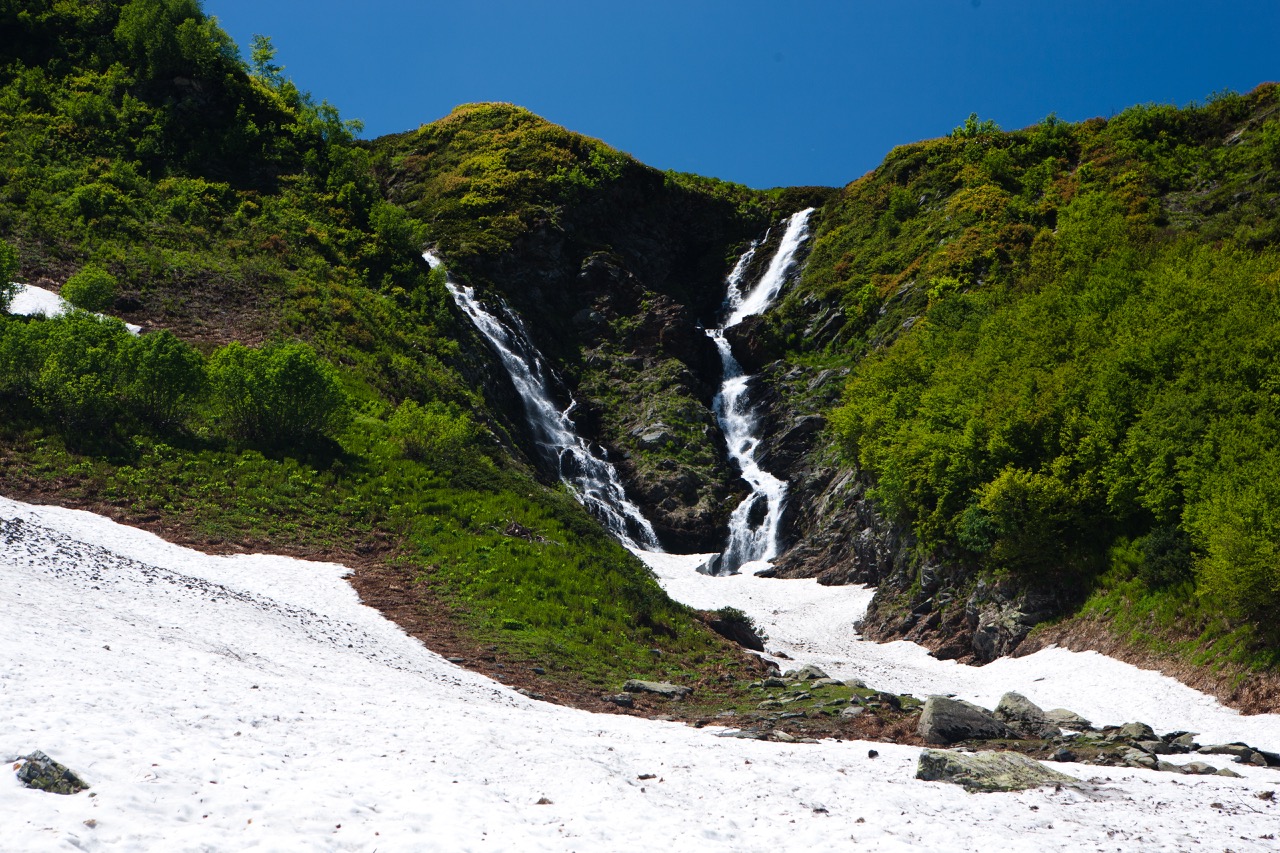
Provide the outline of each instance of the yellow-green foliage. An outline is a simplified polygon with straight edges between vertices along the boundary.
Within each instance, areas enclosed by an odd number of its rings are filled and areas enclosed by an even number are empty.
[[[458,107],[446,117],[410,133],[378,140],[378,167],[394,175],[395,194],[416,218],[432,223],[432,233],[453,261],[468,255],[501,252],[540,219],[555,219],[560,205],[577,197],[578,192],[617,180],[629,169],[645,169],[630,157],[594,139],[565,130],[520,107],[499,103],[478,103]]]

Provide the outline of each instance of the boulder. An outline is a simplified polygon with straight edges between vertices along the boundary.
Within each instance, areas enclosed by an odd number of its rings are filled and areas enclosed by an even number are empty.
[[[1058,708],[1045,711],[1045,717],[1052,723],[1060,728],[1078,731],[1084,731],[1092,728],[1092,723],[1081,715],[1066,709]]]
[[[920,754],[915,778],[928,781],[942,781],[958,784],[971,792],[1018,791],[1050,784],[1078,784],[1080,780],[1052,769],[1025,755],[1009,752],[982,752],[969,754],[927,749]]]
[[[813,681],[817,680],[828,679],[829,677],[825,672],[815,665],[807,665],[797,670],[793,670],[785,673],[785,677],[800,681]]]
[[[1111,741],[1124,739],[1134,741],[1155,741],[1159,739],[1149,725],[1138,722],[1126,724],[1106,734],[1106,739]]]
[[[1057,736],[1060,728],[1049,720],[1044,711],[1024,696],[1014,691],[1003,694],[994,712],[996,718],[1008,724],[1025,737],[1034,738],[1045,738]]]
[[[89,785],[76,774],[65,766],[54,760],[40,750],[35,750],[29,755],[20,757],[21,765],[17,771],[17,777],[24,786],[56,794],[71,795],[87,789]]]
[[[918,733],[926,742],[936,744],[949,744],[965,740],[1013,737],[1014,733],[989,711],[971,703],[936,695],[928,697],[918,723]]]
[[[624,683],[623,690],[628,693],[650,693],[670,699],[682,700],[691,695],[693,691],[691,687],[675,685],[665,682],[655,682],[632,679]]]

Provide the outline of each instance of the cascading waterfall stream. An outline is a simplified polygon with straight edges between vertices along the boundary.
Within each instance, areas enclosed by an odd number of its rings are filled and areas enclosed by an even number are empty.
[[[540,450],[555,462],[559,476],[579,501],[624,545],[635,550],[661,551],[654,529],[635,504],[628,499],[614,466],[595,452],[577,432],[569,415],[576,404],[573,400],[563,411],[554,404],[542,359],[518,316],[507,311],[507,323],[486,310],[476,298],[473,290],[447,279],[446,286],[455,302],[485,338],[499,357],[522,401],[533,436]],[[431,251],[422,256],[434,268],[442,265],[442,260]]]
[[[738,463],[743,478],[752,489],[730,516],[728,541],[724,551],[699,568],[709,574],[734,574],[743,563],[775,558],[779,550],[779,531],[788,484],[762,468],[755,459],[760,440],[756,414],[745,399],[751,376],[745,376],[724,334],[725,330],[768,309],[776,298],[794,264],[796,253],[808,235],[808,221],[814,208],[808,208],[790,216],[777,250],[768,267],[750,290],[743,290],[743,279],[757,249],[757,244],[752,244],[739,260],[728,277],[724,311],[727,317],[720,328],[706,330],[719,351],[723,370],[723,384],[713,403],[730,457]]]

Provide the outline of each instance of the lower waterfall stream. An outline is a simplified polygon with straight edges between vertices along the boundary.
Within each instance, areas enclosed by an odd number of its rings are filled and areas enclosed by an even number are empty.
[[[448,280],[446,285],[455,302],[485,338],[499,357],[523,403],[531,431],[540,451],[554,464],[559,476],[579,501],[624,545],[635,550],[662,551],[655,530],[636,505],[628,498],[614,466],[578,434],[569,415],[575,405],[573,399],[563,411],[554,403],[542,358],[519,319],[513,312],[507,312],[505,321],[486,309],[476,297],[473,289]],[[429,251],[422,256],[434,268],[442,265],[441,259]]]

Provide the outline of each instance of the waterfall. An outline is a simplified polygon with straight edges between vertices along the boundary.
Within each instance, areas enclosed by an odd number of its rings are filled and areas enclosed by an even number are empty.
[[[577,434],[569,415],[576,403],[571,399],[567,408],[560,410],[554,402],[547,377],[549,372],[519,317],[508,310],[505,321],[486,310],[476,297],[473,289],[447,279],[446,286],[455,302],[489,343],[501,361],[522,401],[530,428],[538,448],[555,466],[561,479],[577,499],[624,545],[634,550],[661,551],[656,534],[637,506],[628,499],[614,466]],[[433,269],[442,265],[441,259],[429,250],[423,256]]]
[[[752,489],[730,516],[728,541],[724,551],[707,562],[700,570],[710,574],[731,574],[746,562],[773,559],[779,552],[779,529],[788,484],[760,467],[755,458],[760,439],[756,414],[745,399],[751,376],[745,376],[724,334],[725,330],[767,309],[776,298],[794,264],[795,254],[808,236],[808,221],[814,208],[809,208],[790,216],[777,250],[765,271],[750,289],[744,290],[744,278],[757,249],[754,242],[741,257],[727,279],[723,326],[707,331],[719,351],[723,370],[723,384],[713,403],[730,457],[738,463],[743,478]]]

